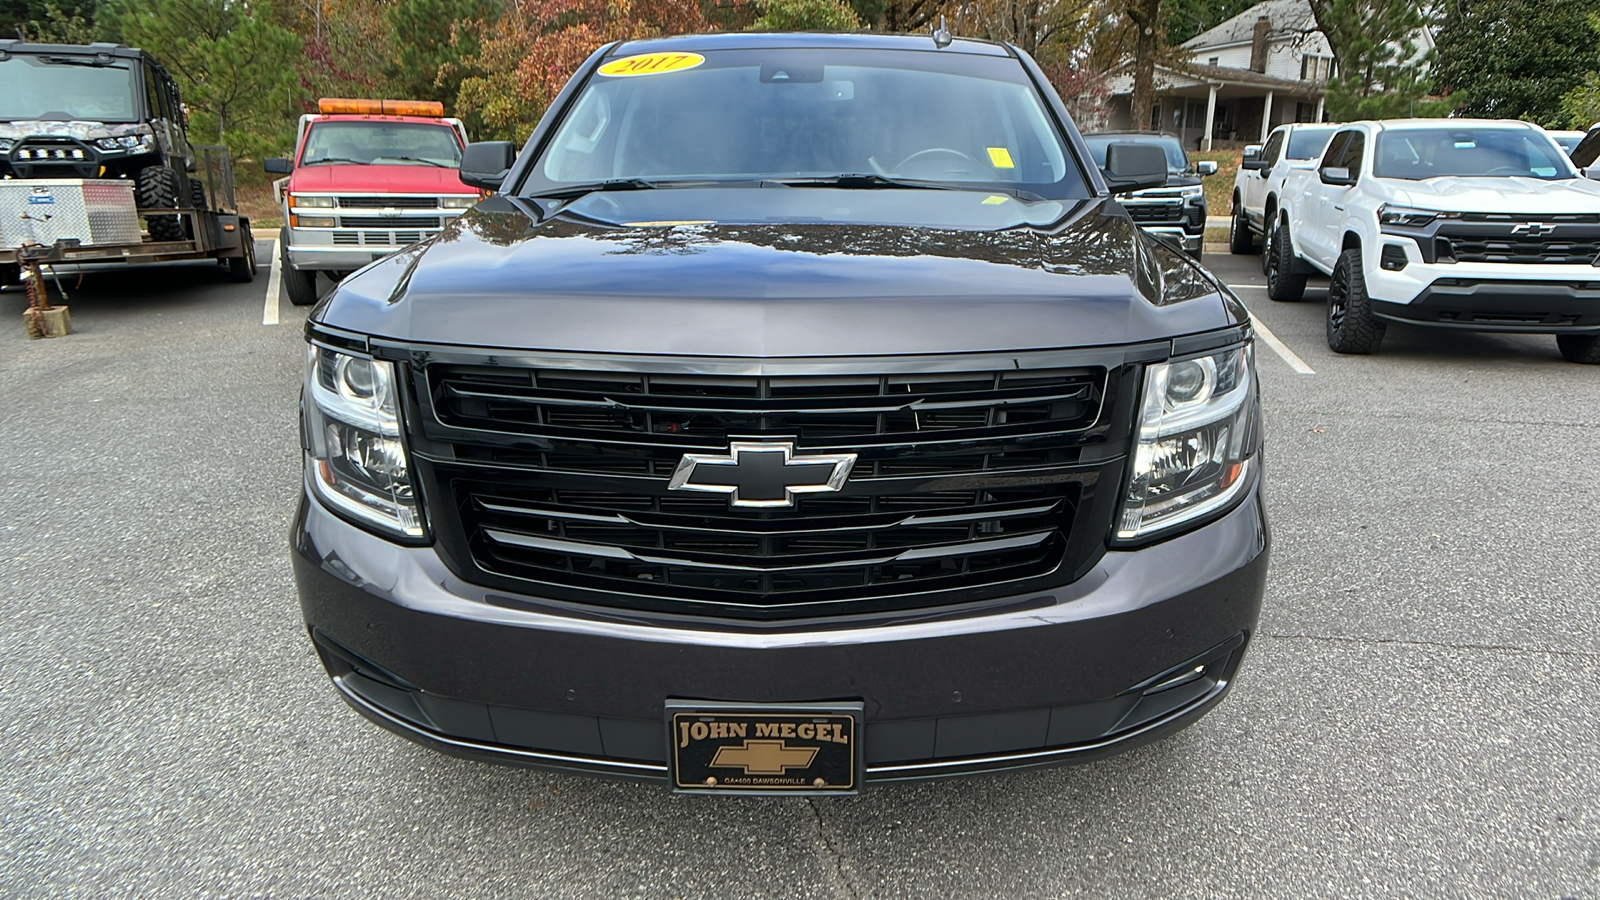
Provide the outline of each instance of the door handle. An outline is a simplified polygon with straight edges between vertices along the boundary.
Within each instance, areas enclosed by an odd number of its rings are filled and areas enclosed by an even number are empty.
[[[1336,204],[1333,208],[1337,211],[1344,211],[1345,207],[1341,205]]]

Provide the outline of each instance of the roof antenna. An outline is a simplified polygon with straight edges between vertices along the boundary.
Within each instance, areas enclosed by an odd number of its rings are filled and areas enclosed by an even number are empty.
[[[950,32],[946,29],[945,20],[945,16],[941,14],[939,20],[938,27],[932,33],[932,37],[935,44],[936,48],[944,48],[951,44],[953,37]]]

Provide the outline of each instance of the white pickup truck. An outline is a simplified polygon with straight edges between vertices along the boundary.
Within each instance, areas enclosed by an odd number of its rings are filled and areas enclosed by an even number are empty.
[[[1544,131],[1526,122],[1438,119],[1352,123],[1338,128],[1316,168],[1289,172],[1268,264],[1268,295],[1276,301],[1300,300],[1310,273],[1329,274],[1326,332],[1329,347],[1340,353],[1370,353],[1378,347],[1390,321],[1472,331],[1554,334],[1565,359],[1600,365],[1600,184],[1580,176],[1569,159]]]
[[[1234,181],[1229,247],[1231,254],[1254,253],[1257,234],[1263,237],[1263,270],[1280,204],[1281,192],[1289,171],[1314,168],[1338,125],[1290,123],[1273,128],[1264,145],[1247,145]]]

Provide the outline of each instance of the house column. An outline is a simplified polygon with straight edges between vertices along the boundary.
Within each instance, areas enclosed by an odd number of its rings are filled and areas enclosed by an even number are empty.
[[[1270,119],[1273,107],[1274,94],[1272,91],[1268,91],[1265,96],[1263,109],[1262,113],[1260,142],[1264,144],[1268,137],[1270,130]]]
[[[1213,83],[1209,87],[1209,91],[1202,145],[1202,151],[1212,151],[1214,119],[1217,95],[1217,85]]]
[[[1313,122],[1320,123],[1324,120],[1324,106],[1325,96],[1319,96],[1317,99],[1316,109]]]

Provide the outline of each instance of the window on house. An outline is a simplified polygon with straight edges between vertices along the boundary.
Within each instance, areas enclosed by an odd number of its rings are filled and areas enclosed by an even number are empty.
[[[1208,58],[1208,65],[1213,66],[1218,66],[1220,61],[1220,57],[1216,56]]]
[[[1150,119],[1149,130],[1159,132],[1161,129],[1161,103],[1152,103]]]
[[[1332,60],[1331,56],[1308,54],[1302,58],[1301,73],[1301,80],[1318,82],[1327,81],[1332,75]]]

